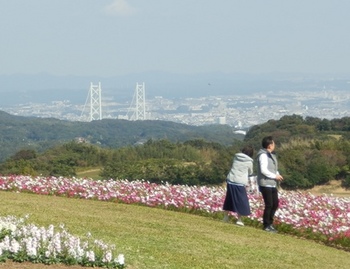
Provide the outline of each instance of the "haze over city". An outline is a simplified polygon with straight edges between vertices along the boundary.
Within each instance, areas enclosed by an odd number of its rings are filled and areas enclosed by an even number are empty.
[[[284,91],[288,92],[320,89],[345,91],[349,89],[350,74],[349,67],[350,54],[349,50],[350,38],[348,34],[350,1],[310,0],[306,1],[252,0],[243,1],[233,0],[210,1],[206,0],[59,0],[17,0],[7,1],[1,0],[0,33],[3,38],[0,44],[1,61],[0,70],[0,92],[2,96],[0,105],[25,103],[30,101],[45,102],[60,100],[84,103],[91,82],[101,82],[104,93],[121,103],[132,98],[136,82],[145,82],[147,95],[177,98],[237,94],[270,91]]]

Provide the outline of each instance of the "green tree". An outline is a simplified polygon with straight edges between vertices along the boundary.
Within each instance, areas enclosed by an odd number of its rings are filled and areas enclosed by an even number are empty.
[[[326,158],[319,154],[315,154],[311,159],[307,167],[307,177],[310,182],[312,186],[324,184],[328,182],[332,179],[334,179],[337,173],[336,169],[334,166],[330,165]]]
[[[327,131],[331,130],[331,124],[329,120],[325,119],[324,119],[318,124],[317,129],[321,131]]]
[[[292,190],[299,189],[307,189],[312,187],[313,185],[305,176],[307,175],[299,172],[301,171],[289,171],[288,173],[284,174],[283,174],[285,179],[282,183],[281,186],[286,189]]]
[[[342,186],[347,189],[350,189],[350,174],[347,174],[343,180],[342,182]]]

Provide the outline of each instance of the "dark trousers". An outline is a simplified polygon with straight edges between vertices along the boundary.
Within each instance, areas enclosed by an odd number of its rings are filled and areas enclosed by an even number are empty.
[[[273,224],[274,217],[276,210],[277,210],[279,201],[277,188],[265,187],[261,187],[260,185],[260,191],[262,194],[265,205],[263,216],[263,224],[264,228],[268,227],[268,226]]]

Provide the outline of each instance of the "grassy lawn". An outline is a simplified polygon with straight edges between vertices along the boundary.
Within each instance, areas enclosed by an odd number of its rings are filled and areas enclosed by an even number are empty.
[[[307,191],[317,195],[327,194],[328,195],[333,195],[339,197],[350,197],[350,190],[348,189],[344,189],[341,185],[341,181],[339,180],[332,180],[327,183],[323,185],[317,186],[310,190]]]
[[[90,168],[92,169],[87,169],[79,171],[78,169],[77,173],[76,171],[77,177],[82,178],[86,177],[87,178],[91,178],[97,180],[101,179],[101,176],[99,174],[101,170],[101,168]]]
[[[321,245],[317,243],[280,234],[271,234],[252,227],[240,227],[213,219],[205,217],[141,206],[88,200],[72,199],[58,197],[0,191],[1,198],[0,209],[1,215],[13,215],[21,217],[27,214],[31,215],[29,221],[39,225],[47,226],[52,223],[56,226],[63,223],[71,234],[83,237],[87,232],[91,232],[94,237],[116,245],[117,253],[124,253],[126,264],[128,269],[171,268],[175,269],[202,268],[335,268],[350,268],[350,253]],[[4,267],[0,264],[0,268],[71,268],[50,266],[41,267],[37,265],[30,267]]]

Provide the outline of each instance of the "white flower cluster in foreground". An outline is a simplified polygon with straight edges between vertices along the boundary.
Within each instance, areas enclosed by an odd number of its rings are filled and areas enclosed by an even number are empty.
[[[38,227],[33,224],[26,224],[27,217],[23,218],[17,218],[13,216],[0,216],[0,261],[5,261],[9,259],[20,262],[27,261],[38,263],[50,264],[61,263],[70,265],[77,264],[84,266],[94,267],[98,266],[106,268],[124,268],[124,255],[120,254],[114,258],[112,253],[116,248],[112,245],[108,245],[100,240],[94,240],[89,234],[84,242],[79,238],[68,233],[63,224],[58,229],[51,225],[47,228],[43,227]]]

